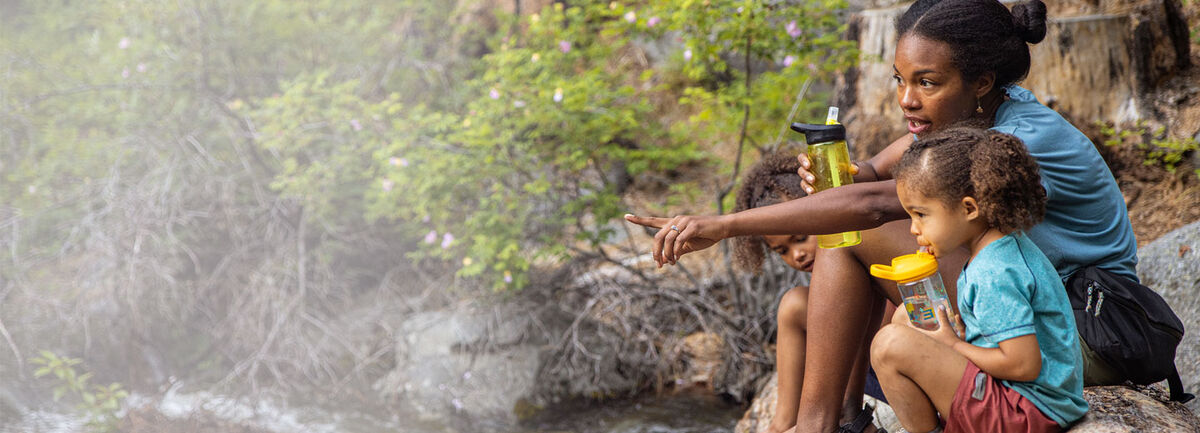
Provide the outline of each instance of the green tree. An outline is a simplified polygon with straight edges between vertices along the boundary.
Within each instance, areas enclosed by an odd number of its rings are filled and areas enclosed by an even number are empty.
[[[733,139],[740,149],[747,141],[763,149],[771,144],[805,78],[815,75],[827,77],[854,57],[850,44],[839,39],[834,2],[806,5],[741,1],[655,2],[641,8],[616,2],[588,1],[565,7],[560,3],[520,20],[502,18],[506,24],[491,41],[492,51],[479,59],[477,74],[457,88],[464,105],[443,110],[393,94],[383,100],[359,101],[352,96],[359,83],[332,84],[327,74],[297,79],[279,98],[271,98],[250,114],[264,134],[263,145],[284,156],[284,169],[275,185],[286,193],[313,202],[328,199],[313,193],[356,184],[362,191],[348,195],[366,200],[366,219],[402,225],[426,247],[414,257],[434,257],[458,264],[460,277],[482,277],[495,289],[523,287],[533,263],[553,263],[577,253],[594,251],[613,234],[610,222],[626,211],[620,194],[630,178],[649,171],[662,172],[688,164],[711,164],[729,173],[737,170],[713,160],[706,150]],[[659,68],[636,59],[646,44],[660,44],[668,50]],[[683,123],[656,114],[658,109],[682,93],[676,102],[691,114]],[[326,202],[311,205],[340,212],[358,207]]]

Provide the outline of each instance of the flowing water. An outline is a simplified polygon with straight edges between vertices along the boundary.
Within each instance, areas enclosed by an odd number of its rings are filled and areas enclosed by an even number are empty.
[[[547,408],[533,418],[518,426],[476,424],[465,427],[453,421],[420,420],[416,417],[397,414],[386,416],[363,413],[352,407],[328,408],[290,406],[262,400],[253,402],[204,392],[187,393],[168,391],[165,395],[153,397],[134,394],[125,403],[131,407],[150,407],[169,418],[185,419],[202,413],[204,417],[265,432],[284,433],[448,433],[483,431],[506,433],[720,433],[731,432],[745,408],[705,393],[685,393],[668,396],[650,396],[606,402],[572,401]],[[38,410],[26,413],[18,420],[9,420],[0,426],[0,433],[50,432],[57,433],[87,432],[86,419],[80,416]]]
[[[524,432],[633,433],[716,433],[731,432],[744,411],[744,406],[727,403],[713,394],[689,393],[662,397],[646,397],[600,404],[584,402],[576,402],[549,409],[540,417],[533,420]]]

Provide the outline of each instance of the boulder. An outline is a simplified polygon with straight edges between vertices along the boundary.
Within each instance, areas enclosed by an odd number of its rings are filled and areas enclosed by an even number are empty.
[[[761,386],[750,406],[737,424],[734,431],[736,433],[756,433],[765,432],[775,414],[775,409],[777,397],[777,374],[772,374],[769,380]]]
[[[777,376],[773,373],[769,380],[764,383],[755,397],[750,406],[736,426],[734,433],[765,433],[774,415],[777,396]],[[901,426],[890,406],[864,394],[864,402],[874,408],[874,414],[875,424],[890,432],[896,432],[900,430]]]
[[[1200,297],[1196,296],[1200,288],[1200,220],[1172,231],[1140,249],[1138,269],[1141,282],[1161,294],[1183,322],[1185,334],[1176,354],[1176,365],[1186,389],[1194,393],[1200,389],[1200,322]],[[1200,401],[1195,400],[1187,405],[1194,411],[1200,408]]]
[[[580,299],[564,300],[546,297],[548,290],[528,288],[519,295],[476,299],[405,317],[394,327],[394,366],[372,385],[379,397],[391,402],[414,422],[421,422],[436,426],[447,424],[462,431],[504,431],[564,398],[573,397],[600,398],[629,393],[639,386],[637,371],[630,372],[630,361],[622,357],[620,340],[599,330],[596,323],[606,318],[599,314],[581,317],[566,313],[559,302],[581,303]],[[693,337],[695,348],[686,348],[693,357],[706,360],[712,357],[701,349],[710,346],[708,336]],[[575,284],[594,278],[598,270],[575,280]],[[567,289],[560,292],[586,297],[582,290]],[[568,346],[583,349],[563,351]]]
[[[515,409],[534,396],[537,388],[535,380],[539,366],[540,346],[528,343],[527,338],[531,317],[518,311],[481,310],[476,308],[464,308],[451,311],[436,311],[419,313],[404,321],[398,330],[396,368],[374,385],[381,396],[397,400],[423,420],[481,420],[509,424],[516,421]]]
[[[725,343],[721,337],[715,333],[697,332],[686,336],[683,340],[683,349],[687,355],[686,369],[682,376],[677,381],[693,386],[704,386],[711,389],[717,379],[717,375],[723,367],[722,352]]]
[[[1169,401],[1169,396],[1163,384],[1149,387],[1131,386],[1109,386],[1084,388],[1084,396],[1089,405],[1089,411],[1082,420],[1073,426],[1069,431],[1076,433],[1167,433],[1200,431],[1200,421],[1193,412],[1182,404]]]

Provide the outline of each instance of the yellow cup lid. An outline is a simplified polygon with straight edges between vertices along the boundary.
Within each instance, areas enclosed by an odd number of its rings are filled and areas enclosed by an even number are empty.
[[[873,276],[903,283],[915,281],[929,276],[937,272],[938,266],[934,255],[923,252],[894,257],[891,266],[874,264],[870,268],[870,272]]]

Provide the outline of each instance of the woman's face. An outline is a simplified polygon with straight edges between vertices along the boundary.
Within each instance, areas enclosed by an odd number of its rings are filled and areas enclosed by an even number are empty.
[[[815,236],[796,235],[772,235],[770,236],[763,236],[765,241],[770,249],[780,255],[787,264],[797,270],[808,272],[812,271],[817,245],[817,241]]]
[[[952,52],[949,44],[910,34],[901,38],[897,45],[894,65],[894,76],[897,86],[897,99],[906,119],[908,130],[919,137],[970,117],[974,114],[982,94],[977,94],[977,85],[965,82],[960,71],[952,64]]]

